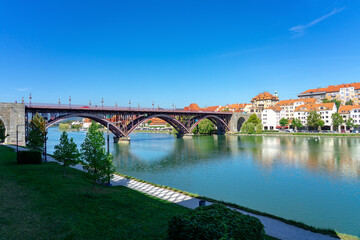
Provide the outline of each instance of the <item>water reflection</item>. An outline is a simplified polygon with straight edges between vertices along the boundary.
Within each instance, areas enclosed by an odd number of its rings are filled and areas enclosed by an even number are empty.
[[[175,139],[171,136],[150,139],[155,142],[156,147],[154,150],[154,144],[147,142],[143,145],[144,138],[136,139],[130,144],[115,144],[113,152],[116,160],[116,166],[123,171],[125,170],[138,171],[150,171],[154,172],[165,169],[175,169],[200,164],[203,162],[221,161],[230,158],[252,158],[255,164],[264,171],[270,171],[275,166],[279,164],[289,167],[296,168],[304,168],[316,172],[325,172],[335,177],[359,178],[360,174],[360,149],[355,146],[359,146],[360,142],[360,138],[300,137],[281,137],[259,136],[207,136],[179,139]]]

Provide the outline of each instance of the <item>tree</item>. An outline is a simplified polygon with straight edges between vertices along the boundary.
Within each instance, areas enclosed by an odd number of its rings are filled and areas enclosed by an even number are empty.
[[[59,128],[60,131],[65,131],[69,130],[70,126],[70,124],[64,123],[60,123],[58,128]]]
[[[321,119],[318,123],[319,127],[318,126],[319,130],[320,132],[322,128],[325,124],[326,123],[322,120]]]
[[[345,105],[353,105],[353,102],[350,98],[350,100],[345,102]]]
[[[249,118],[247,122],[250,122],[256,125],[259,123],[261,123],[261,119],[259,119],[255,113],[253,114],[249,117]]]
[[[355,126],[354,121],[354,119],[353,118],[350,118],[346,121],[346,125],[348,129],[350,129]]]
[[[307,124],[310,128],[317,129],[318,129],[321,123],[320,121],[322,121],[321,119],[321,115],[319,114],[314,110],[309,112],[309,116],[307,118]]]
[[[6,137],[10,136],[9,135],[4,133],[6,133],[6,131],[5,127],[2,121],[0,119],[0,143],[3,143],[5,141]]]
[[[197,125],[192,132],[195,134],[212,134],[215,130],[215,126],[213,122],[212,122],[208,119],[204,119]]]
[[[149,125],[153,122],[150,120],[146,122],[148,123],[147,124]]]
[[[54,152],[54,158],[58,161],[63,163],[64,169],[64,177],[66,174],[66,167],[75,165],[80,162],[79,161],[80,154],[77,148],[76,142],[75,144],[72,137],[71,139],[70,137],[70,141],[67,134],[64,130],[60,138],[60,143],[54,147],[55,151]]]
[[[333,113],[332,116],[331,116],[334,128],[334,129],[338,129],[338,132],[340,132],[340,127],[343,122],[343,120],[342,116],[338,113]]]
[[[252,114],[247,121],[243,124],[241,128],[241,132],[245,132],[251,134],[257,132],[255,133],[260,133],[262,132],[263,126],[261,123],[261,119],[258,118],[256,114]]]
[[[291,127],[295,129],[296,133],[298,129],[298,128],[302,128],[303,126],[300,119],[296,118],[294,119],[293,119],[291,123]]]
[[[322,102],[325,103],[333,103],[331,102],[335,103],[335,104],[337,108],[338,110],[341,104],[341,101],[334,99],[330,100],[326,99],[322,99]]]
[[[109,181],[111,177],[114,172],[114,167],[112,163],[112,156],[107,154],[105,150],[105,140],[101,131],[99,131],[99,127],[97,123],[93,122],[91,126],[90,126],[85,139],[81,146],[81,150],[83,163],[83,167],[86,172],[86,176],[93,181],[93,188],[94,188],[96,181],[104,182]]]
[[[45,125],[46,123],[43,117],[36,113],[31,121],[29,125],[29,132],[27,142],[27,146],[34,149],[42,151],[44,150],[44,145],[46,138],[46,132]]]
[[[281,118],[279,122],[279,124],[283,127],[287,126],[289,122],[289,120],[285,118]]]

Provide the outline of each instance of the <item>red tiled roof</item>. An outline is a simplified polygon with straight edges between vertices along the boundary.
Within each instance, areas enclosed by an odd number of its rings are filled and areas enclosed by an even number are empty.
[[[297,112],[303,111],[304,112],[312,111],[327,110],[332,110],[335,104],[336,103],[322,103],[318,104],[307,104],[298,106],[295,110]]]
[[[276,112],[280,112],[282,109],[278,106],[271,106],[265,109],[268,110],[274,110]]]
[[[339,107],[338,113],[350,113],[351,110],[357,108],[357,109],[360,108],[360,105],[343,105]]]
[[[184,110],[193,111],[199,111],[200,109],[200,107],[195,103],[190,104],[188,107],[184,107]]]
[[[308,98],[304,99],[294,99],[286,100],[282,100],[277,103],[276,102],[276,106],[285,106],[292,105],[296,102],[304,102],[304,104],[311,104],[316,103],[316,99],[314,98]]]
[[[278,101],[279,99],[279,98],[267,92],[264,92],[259,94],[251,100],[251,102],[255,101],[266,100],[271,100]]]
[[[323,88],[310,89],[305,91],[306,92],[300,93],[303,94],[309,93],[324,92],[329,93],[333,92],[337,92],[341,90],[339,89],[342,88],[354,87],[354,89],[360,89],[360,82],[356,83],[345,84],[335,85],[331,85],[327,87]]]

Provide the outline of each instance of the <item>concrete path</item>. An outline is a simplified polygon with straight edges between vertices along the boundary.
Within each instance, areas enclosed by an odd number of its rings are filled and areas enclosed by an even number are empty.
[[[174,203],[178,204],[187,208],[193,209],[199,206],[199,202],[201,199],[191,197],[181,193],[176,192],[172,190],[162,188],[154,186],[150,184],[141,182],[123,177],[115,174],[113,178],[110,183],[114,186],[124,186],[138,191],[164,200]],[[240,212],[248,215],[253,216],[259,219],[265,227],[266,234],[279,239],[286,240],[335,240],[341,238],[335,238],[325,235],[319,233],[315,233],[292,225],[287,224],[281,221],[267,217],[246,212],[241,210],[235,209]],[[82,165],[78,164],[72,167],[74,168],[83,171]],[[51,156],[47,156],[48,162],[57,162]],[[16,146],[5,145],[12,148],[16,150]],[[211,205],[212,203],[206,201],[206,205]],[[28,150],[24,148],[20,147],[18,148],[22,150]]]

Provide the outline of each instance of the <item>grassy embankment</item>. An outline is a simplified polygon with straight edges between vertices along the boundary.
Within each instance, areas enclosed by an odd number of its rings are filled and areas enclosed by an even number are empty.
[[[66,177],[62,177],[63,169],[58,163],[44,163],[40,165],[17,165],[16,160],[16,155],[13,150],[4,146],[0,146],[0,239],[134,239],[166,239],[168,222],[171,217],[191,210],[138,192],[125,187],[111,187],[97,186],[93,191],[89,180],[85,178],[81,171],[69,169]],[[268,237],[269,240],[274,238]]]

